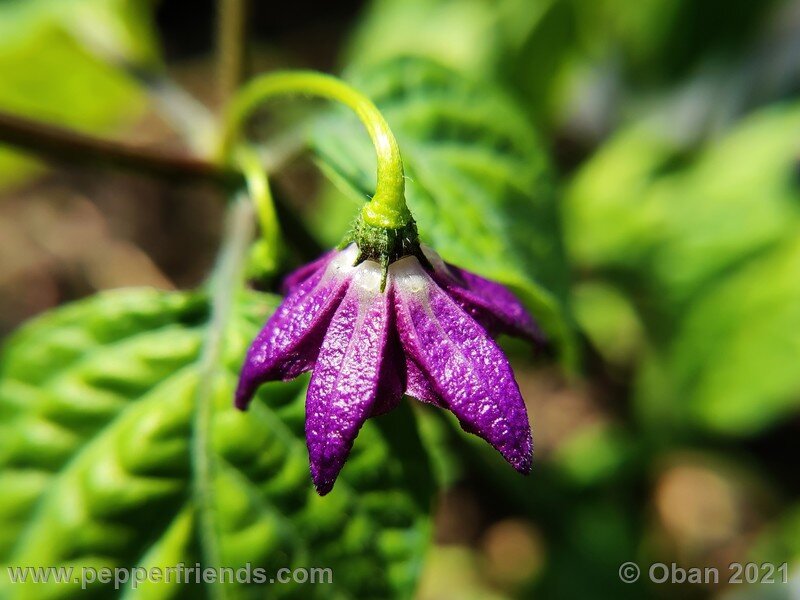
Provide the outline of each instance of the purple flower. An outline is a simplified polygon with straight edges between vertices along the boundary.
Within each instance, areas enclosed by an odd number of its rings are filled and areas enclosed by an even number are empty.
[[[392,263],[382,291],[382,267],[371,259],[354,266],[359,251],[354,243],[342,251],[332,251],[289,276],[285,283],[287,297],[259,334],[248,352],[236,394],[236,407],[245,410],[259,384],[272,380],[288,380],[313,369],[306,401],[306,433],[312,476],[317,491],[322,495],[330,491],[366,418],[394,409],[405,394],[454,412],[464,429],[485,439],[517,470],[525,475],[531,470],[532,440],[526,408],[508,361],[492,337],[503,332],[540,342],[541,335],[523,305],[503,286],[447,264],[428,248],[422,249],[432,269],[425,269],[417,258],[409,255]]]

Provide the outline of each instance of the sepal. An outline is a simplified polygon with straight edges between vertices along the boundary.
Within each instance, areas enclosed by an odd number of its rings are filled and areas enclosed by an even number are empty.
[[[389,265],[407,256],[414,256],[419,260],[421,265],[429,271],[433,271],[433,267],[421,249],[416,222],[411,218],[404,226],[397,228],[385,228],[373,225],[364,221],[363,216],[359,214],[339,248],[343,248],[352,243],[356,244],[358,251],[354,266],[368,260],[375,261],[381,265],[381,291],[385,290]]]

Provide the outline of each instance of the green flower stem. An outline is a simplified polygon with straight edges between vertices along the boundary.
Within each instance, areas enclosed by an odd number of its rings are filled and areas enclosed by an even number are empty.
[[[280,230],[276,210],[270,190],[267,174],[258,155],[251,146],[239,146],[235,152],[235,162],[239,167],[244,175],[249,195],[255,207],[257,217],[261,231],[261,238],[273,254],[272,259],[273,265],[276,261],[280,238]]]
[[[354,111],[367,129],[377,154],[377,185],[373,199],[362,208],[362,219],[370,225],[386,229],[399,229],[407,225],[412,219],[405,201],[403,164],[396,140],[384,118],[377,108],[367,97],[336,78],[315,72],[294,71],[272,73],[258,77],[246,84],[233,99],[229,106],[221,143],[221,153],[223,162],[231,158],[247,118],[265,101],[276,96],[292,94],[320,97],[342,103]]]
[[[243,194],[237,194],[228,211],[228,223],[221,250],[209,284],[211,311],[210,321],[200,360],[200,375],[195,394],[195,409],[192,434],[192,467],[194,478],[193,498],[196,506],[203,560],[208,566],[217,567],[222,565],[221,537],[214,492],[217,462],[212,445],[211,431],[214,409],[213,396],[220,373],[220,365],[223,358],[226,330],[230,323],[236,294],[242,288],[248,243],[253,233],[253,208],[248,198]],[[222,584],[209,587],[209,596],[214,600],[223,600],[228,597],[228,588]]]

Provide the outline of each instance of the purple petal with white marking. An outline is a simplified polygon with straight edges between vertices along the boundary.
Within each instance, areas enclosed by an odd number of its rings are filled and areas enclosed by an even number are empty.
[[[308,390],[306,405],[306,434],[313,482],[319,494],[324,495],[330,491],[349,453],[359,430],[373,410],[380,387],[383,364],[392,321],[391,317],[390,294],[380,292],[381,272],[376,263],[367,262],[358,268],[348,291],[335,313],[323,341]],[[399,397],[399,388],[393,392]]]
[[[287,297],[268,321],[251,346],[245,359],[236,393],[236,407],[245,409],[260,383],[272,380],[289,380],[310,369],[314,366],[325,331],[332,315],[347,290],[353,269],[352,264],[355,253],[353,249],[338,254],[325,269],[319,269]]]
[[[509,363],[502,351],[482,327],[428,276],[415,258],[408,257],[393,264],[391,268],[397,324],[404,350],[425,373],[434,390],[459,419],[466,430],[470,430],[485,439],[500,452],[515,469],[526,474],[531,470],[532,440],[526,409]]]
[[[282,283],[281,290],[284,295],[289,295],[300,285],[309,278],[317,271],[325,268],[328,264],[337,254],[336,250],[331,250],[318,258],[314,261],[300,267],[286,276]]]

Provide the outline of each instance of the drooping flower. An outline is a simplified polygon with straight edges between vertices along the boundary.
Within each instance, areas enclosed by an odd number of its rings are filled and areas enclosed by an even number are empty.
[[[236,394],[236,407],[245,410],[261,382],[291,379],[306,371],[312,371],[306,402],[306,433],[313,484],[322,496],[330,491],[348,456],[359,430],[367,418],[392,410],[405,395],[452,411],[464,429],[481,437],[495,447],[514,468],[525,475],[531,470],[532,442],[527,411],[507,358],[493,339],[500,332],[539,341],[542,335],[518,299],[503,286],[443,262],[431,249],[417,247],[416,255],[397,256],[390,264],[364,258],[355,243],[342,250],[330,252],[293,273],[285,281],[286,298],[261,331],[247,354]]]
[[[235,158],[257,207],[263,236],[276,232],[276,214],[270,202],[266,177],[254,152],[233,144],[250,115],[264,100],[280,94],[315,95],[338,102],[352,109],[367,129],[376,153],[376,183],[374,195],[361,208],[341,250],[331,252],[295,272],[286,280],[287,296],[254,341],[246,357],[236,394],[236,406],[245,410],[261,382],[291,379],[306,371],[312,371],[306,402],[306,433],[312,476],[317,491],[323,495],[330,491],[366,418],[392,410],[407,395],[452,411],[465,429],[486,439],[516,470],[527,474],[531,468],[532,442],[526,409],[508,361],[493,338],[501,332],[538,340],[542,339],[532,319],[512,293],[500,285],[443,262],[435,253],[421,247],[416,223],[406,201],[404,167],[399,145],[384,117],[370,99],[336,78],[313,72],[267,73],[250,81],[231,101],[222,138],[221,155]]]

